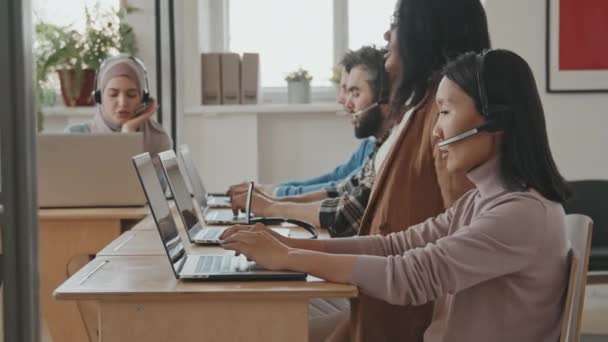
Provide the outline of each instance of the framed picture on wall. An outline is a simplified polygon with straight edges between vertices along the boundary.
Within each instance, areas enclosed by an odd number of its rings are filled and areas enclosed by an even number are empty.
[[[608,0],[547,0],[547,33],[546,50],[547,92],[608,92]]]

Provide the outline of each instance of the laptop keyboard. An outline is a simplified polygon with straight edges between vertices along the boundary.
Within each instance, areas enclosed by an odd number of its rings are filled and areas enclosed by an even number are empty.
[[[214,273],[231,272],[231,261],[234,256],[230,255],[226,255],[224,256],[205,256],[199,257],[196,267],[196,273]]]
[[[246,216],[243,212],[235,216],[230,209],[218,209],[207,213],[205,216],[206,221],[229,222],[235,223],[240,222],[246,222]]]
[[[203,232],[202,236],[200,237],[204,240],[219,240],[219,238],[224,229],[221,228],[206,228]]]

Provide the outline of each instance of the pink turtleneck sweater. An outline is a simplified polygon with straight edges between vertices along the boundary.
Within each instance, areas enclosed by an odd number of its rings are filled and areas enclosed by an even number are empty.
[[[561,205],[546,199],[536,191],[512,192],[506,190],[500,179],[497,159],[493,159],[467,174],[477,188],[468,192],[449,209],[438,217],[429,219],[404,231],[386,236],[374,236],[327,240],[329,252],[358,255],[351,281],[364,293],[396,305],[419,305],[435,300],[435,310],[432,322],[425,334],[425,341],[431,342],[501,342],[525,342],[558,341],[563,303],[567,280],[568,266],[567,262],[568,244],[565,237],[565,215]]]

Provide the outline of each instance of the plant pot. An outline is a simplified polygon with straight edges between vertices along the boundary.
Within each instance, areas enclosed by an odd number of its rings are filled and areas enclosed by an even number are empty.
[[[95,71],[91,69],[84,69],[80,74],[75,70],[68,70],[65,69],[57,71],[59,76],[62,96],[65,106],[91,106],[95,103],[92,95],[95,85]]]
[[[288,103],[311,103],[311,96],[310,81],[288,81]]]

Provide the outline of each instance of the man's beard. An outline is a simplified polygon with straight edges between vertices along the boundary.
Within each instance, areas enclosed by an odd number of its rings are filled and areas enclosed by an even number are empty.
[[[375,135],[379,129],[382,123],[383,119],[379,106],[369,110],[365,113],[361,114],[358,126],[355,126],[355,134],[356,138],[361,139],[369,137]]]

